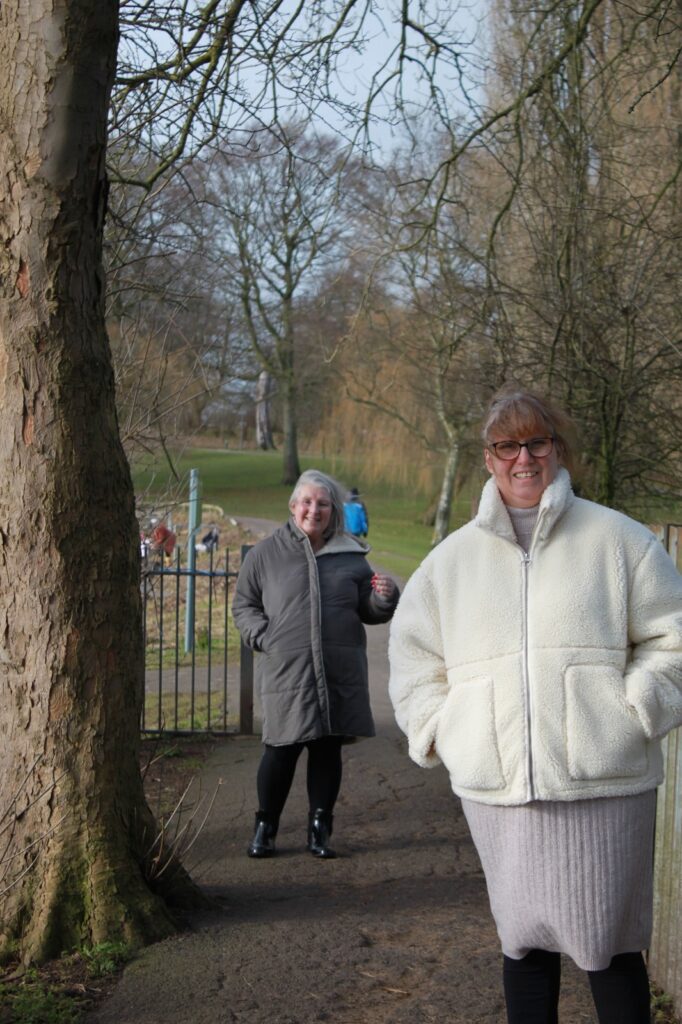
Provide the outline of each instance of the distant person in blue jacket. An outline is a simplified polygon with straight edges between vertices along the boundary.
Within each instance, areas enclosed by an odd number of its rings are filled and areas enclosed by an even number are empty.
[[[357,487],[353,487],[349,492],[344,503],[344,525],[345,531],[357,537],[366,537],[368,532],[369,523],[367,511],[365,504],[361,501]]]

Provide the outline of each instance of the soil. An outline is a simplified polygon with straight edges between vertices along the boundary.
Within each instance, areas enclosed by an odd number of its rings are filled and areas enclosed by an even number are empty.
[[[202,770],[205,762],[214,750],[217,740],[212,735],[198,735],[194,737],[156,737],[142,740],[140,756],[140,765],[147,801],[157,820],[163,820],[169,816]]]

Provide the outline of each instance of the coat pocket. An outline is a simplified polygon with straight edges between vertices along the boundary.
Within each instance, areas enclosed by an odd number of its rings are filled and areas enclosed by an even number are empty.
[[[453,684],[440,716],[436,734],[436,750],[449,772],[454,786],[472,790],[494,790],[505,786],[495,725],[494,684],[491,677],[478,677],[473,679]]]
[[[646,737],[636,711],[626,702],[623,675],[616,667],[605,665],[573,665],[565,669],[566,727],[567,765],[570,778],[577,780],[591,780],[638,776],[646,771],[648,764]]]

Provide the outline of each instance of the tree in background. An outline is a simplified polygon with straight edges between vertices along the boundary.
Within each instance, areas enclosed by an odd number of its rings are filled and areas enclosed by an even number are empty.
[[[275,449],[275,445],[272,433],[271,420],[271,409],[272,379],[267,369],[262,369],[258,376],[255,395],[256,417],[256,444],[263,450]]]
[[[189,167],[141,204],[137,189],[122,185],[114,190],[105,239],[108,278],[107,322],[112,344],[122,436],[128,457],[162,448],[172,465],[170,450],[198,431],[246,367],[235,326],[234,304],[224,289],[222,274],[213,254],[212,225],[196,193],[196,173]]]
[[[214,212],[214,257],[223,269],[224,291],[241,304],[241,328],[259,372],[266,371],[275,392],[282,419],[283,483],[294,483],[300,474],[298,447],[298,407],[305,389],[320,372],[319,353],[305,352],[302,340],[303,311],[312,304],[321,280],[334,262],[343,259],[343,247],[350,225],[346,214],[354,170],[342,145],[330,136],[319,137],[305,130],[306,125],[286,125],[260,138],[260,146],[237,157],[213,159],[207,172],[209,196]]]
[[[375,176],[371,221],[376,257],[374,267],[375,287],[366,289],[365,306],[349,334],[343,369],[347,393],[356,401],[400,423],[440,465],[439,491],[432,512],[434,546],[447,536],[456,488],[469,474],[473,427],[482,416],[485,374],[491,363],[485,296],[485,277],[471,256],[476,229],[463,189],[452,182],[447,207],[439,210],[421,185],[425,178],[425,154],[439,150],[439,133],[423,134],[418,152],[396,155],[392,168]],[[467,157],[457,176],[463,178]]]
[[[232,384],[238,374],[253,384],[263,371],[262,361],[252,355],[249,366],[241,356],[246,331],[233,331],[230,304],[214,285],[220,274],[208,239],[198,226],[207,224],[200,179],[214,152],[238,166],[262,150],[265,165],[275,149],[267,132],[281,122],[315,123],[320,134],[331,119],[338,139],[369,145],[373,125],[417,116],[416,83],[423,86],[420,104],[430,103],[444,82],[462,74],[467,60],[456,8],[428,10],[420,1],[403,3],[399,10],[376,6],[372,0],[315,0],[291,8],[264,0],[247,3],[219,0],[201,6],[189,0],[122,0],[119,63],[111,106],[109,164],[114,215],[109,226],[113,303],[120,405],[129,448],[170,447],[174,426],[189,426],[190,413],[211,415],[232,394],[241,406],[243,392]],[[311,348],[321,318],[311,297],[316,285],[306,272],[306,292],[297,294],[298,347],[304,354],[295,371],[298,411],[320,392],[312,382],[329,381],[325,338],[317,349]],[[291,439],[298,426],[291,418],[291,372],[281,366],[278,378],[267,369],[272,402],[258,404],[259,414],[273,407],[282,419],[285,460],[296,466]],[[211,340],[220,330],[200,331],[202,321],[219,318],[222,310],[227,326],[222,350]],[[179,363],[191,370],[194,379],[181,394],[174,388]],[[287,343],[278,342],[275,357],[287,361]],[[378,35],[385,42],[375,55],[370,44]],[[307,163],[312,177],[313,150],[298,162]],[[140,368],[146,387],[134,387]],[[174,229],[174,218],[194,230]],[[366,94],[358,93],[359,75],[366,86]],[[406,95],[401,92],[404,77],[411,83]],[[235,197],[228,179],[224,196]],[[179,269],[178,278],[164,272],[171,267]],[[323,160],[319,174],[329,173]],[[184,260],[173,259],[182,249]]]
[[[516,117],[514,133],[498,138],[492,147],[497,163],[496,183],[506,196],[505,205],[490,234],[489,267],[495,282],[496,323],[502,370],[549,389],[572,410],[582,431],[584,454],[582,486],[592,498],[639,513],[679,496],[679,443],[682,409],[672,398],[682,381],[682,358],[676,302],[680,278],[679,79],[671,73],[677,56],[673,12],[658,4],[655,32],[650,14],[604,3],[589,24],[584,45],[571,51],[564,63],[552,67],[552,56],[571,39],[582,8],[566,2],[549,12],[522,12],[502,2],[497,7],[499,67],[497,88],[513,93],[541,80],[532,102]]]

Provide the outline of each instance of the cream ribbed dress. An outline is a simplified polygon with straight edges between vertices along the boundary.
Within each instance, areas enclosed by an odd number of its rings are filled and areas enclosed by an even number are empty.
[[[461,802],[485,873],[491,907],[504,953],[517,960],[534,948],[566,953],[584,970],[606,969],[614,955],[648,948],[652,924],[653,829],[655,813],[655,790],[638,795],[571,801],[538,801],[519,806],[489,806],[465,799]],[[527,551],[539,510],[507,508],[520,544]]]

